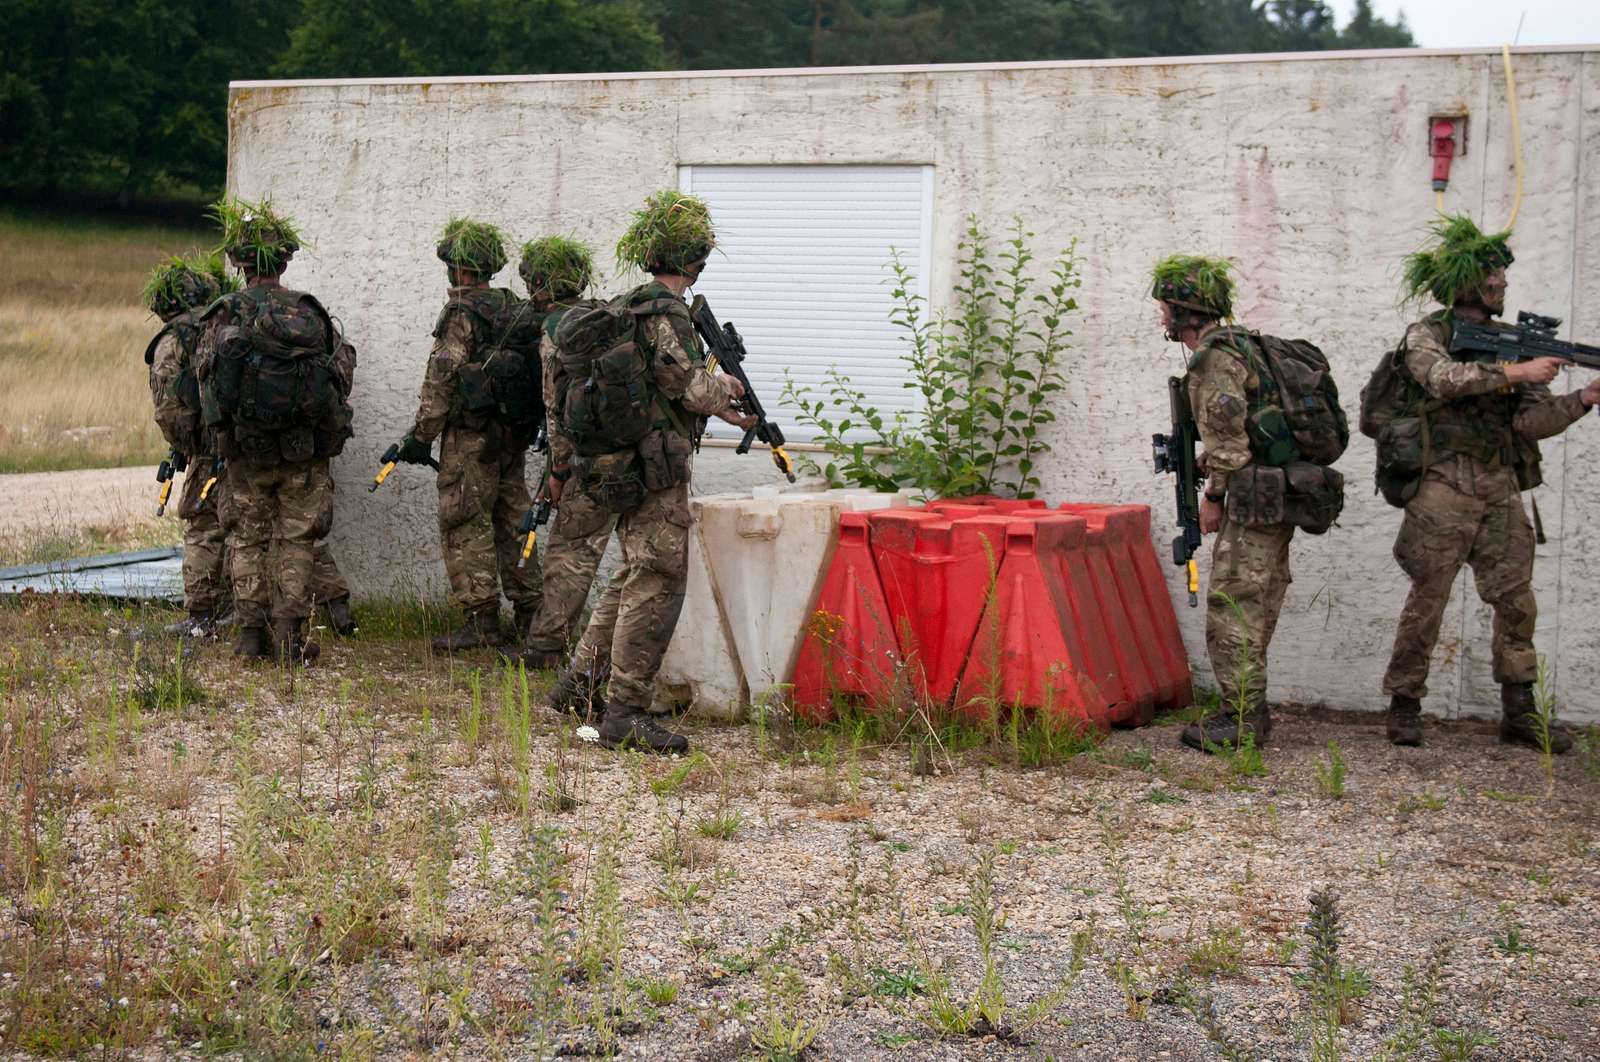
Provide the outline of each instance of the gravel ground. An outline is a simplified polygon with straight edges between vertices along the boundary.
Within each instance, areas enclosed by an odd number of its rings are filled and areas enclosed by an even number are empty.
[[[1258,778],[1178,746],[1174,724],[1114,733],[1096,749],[1045,769],[1019,770],[984,748],[956,755],[931,777],[912,774],[906,745],[852,748],[846,733],[684,724],[701,758],[672,761],[611,753],[574,739],[570,724],[538,705],[549,676],[534,680],[529,763],[535,788],[553,771],[575,807],[517,813],[496,676],[481,676],[482,729],[473,739],[473,667],[491,668],[492,656],[452,663],[428,657],[420,632],[376,633],[326,647],[324,664],[296,680],[239,665],[217,644],[200,650],[192,674],[212,695],[204,707],[147,715],[118,782],[93,755],[93,680],[117,689],[136,639],[147,662],[172,649],[152,632],[171,614],[129,616],[43,602],[0,608],[0,638],[86,661],[72,704],[50,677],[12,678],[9,704],[39,694],[62,708],[65,767],[80,788],[66,825],[77,887],[90,896],[115,895],[131,857],[105,841],[109,823],[182,823],[199,851],[237,849],[243,733],[253,768],[304,817],[393,839],[389,857],[399,885],[384,914],[406,924],[398,940],[355,962],[316,961],[299,996],[345,1053],[410,1058],[428,1045],[460,1057],[531,1057],[534,1043],[511,1018],[537,998],[537,893],[525,886],[529,831],[550,826],[566,859],[560,918],[575,933],[597,904],[608,838],[619,838],[621,966],[627,980],[618,1050],[624,1058],[741,1059],[773,1015],[818,1029],[806,1059],[1221,1058],[1169,991],[1179,973],[1213,1000],[1221,1027],[1256,1059],[1311,1058],[1305,926],[1313,890],[1336,889],[1344,928],[1340,959],[1371,982],[1341,1029],[1342,1058],[1374,1058],[1400,1027],[1405,970],[1449,946],[1434,1022],[1493,1039],[1472,1058],[1580,1059],[1600,1058],[1600,763],[1592,746],[1557,761],[1548,781],[1536,753],[1501,745],[1485,723],[1430,723],[1423,749],[1391,748],[1377,719],[1284,706]],[[1020,1036],[939,1038],[925,1023],[927,996],[896,997],[888,974],[944,974],[965,1000],[980,977],[968,882],[984,853],[993,853],[998,959],[1009,1014],[1017,1015],[1070,974],[1075,932],[1093,938],[1082,974],[1041,1022]],[[448,890],[438,906],[419,911],[426,822],[447,810]],[[565,991],[572,1011],[552,1040],[565,1054],[598,1050],[592,988],[574,980]],[[278,940],[301,931],[315,889],[286,870],[269,883]],[[425,953],[476,1018],[449,1022],[421,1005]],[[1135,1021],[1114,972],[1124,962],[1156,1001]],[[285,868],[299,865],[310,831],[286,827],[273,844]],[[140,1049],[149,1058],[191,1053],[190,1043],[158,1028]],[[1334,741],[1348,766],[1340,799],[1320,782]],[[10,890],[0,921],[11,940],[22,934],[23,905]],[[196,772],[179,798],[169,796],[177,749]],[[672,1002],[647,1002],[644,984],[678,985]],[[735,824],[723,840],[697,828],[720,817]],[[160,935],[143,961],[159,966]]]
[[[8,503],[0,509],[0,538],[56,533],[90,527],[110,527],[151,520],[158,492],[155,466],[133,467],[0,475],[0,489]],[[181,482],[175,487],[169,512],[174,520]]]

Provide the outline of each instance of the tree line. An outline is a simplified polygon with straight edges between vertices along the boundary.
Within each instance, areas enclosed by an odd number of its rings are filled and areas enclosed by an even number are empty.
[[[1415,46],[1404,20],[1386,21],[1363,0],[1342,28],[1322,0],[472,0],[215,0],[10,0],[0,7],[0,192],[42,197],[61,192],[198,197],[215,194],[224,180],[227,131],[226,87],[230,79],[421,76],[1039,60]]]

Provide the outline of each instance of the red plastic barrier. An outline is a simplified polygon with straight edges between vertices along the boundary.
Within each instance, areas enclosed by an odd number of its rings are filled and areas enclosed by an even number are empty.
[[[991,573],[1001,562],[1005,547],[1004,525],[992,524],[992,509],[951,505],[939,510],[881,510],[870,513],[872,554],[877,566],[896,642],[912,671],[915,693],[932,704],[949,704],[981,617]],[[970,517],[968,508],[984,515]]]
[[[957,697],[958,709],[984,720],[997,708],[1003,713],[1012,705],[1040,709],[1105,728],[1112,720],[1112,707],[1099,684],[1089,679],[1083,665],[1085,653],[1073,623],[1060,561],[1071,538],[1082,536],[1082,522],[1034,513],[974,518],[962,522],[1005,527],[1005,552],[992,597],[980,621]]]
[[[867,513],[843,512],[840,517],[839,541],[807,628],[794,671],[792,695],[797,712],[815,722],[833,717],[833,694],[864,697],[874,706],[887,703],[899,657],[892,633],[890,614],[869,546]]]
[[[1047,510],[1047,503],[1041,499],[1011,499],[988,495],[972,495],[958,498],[936,500],[928,504],[928,508],[938,511],[950,506],[974,506],[986,508],[1002,514],[1006,514],[1026,510]]]
[[[1192,702],[1192,678],[1172,602],[1150,539],[1150,511],[1146,505],[1087,505],[1067,503],[1059,510],[1079,514],[1090,521],[1091,530],[1098,522],[1103,528],[1120,599],[1131,620],[1145,667],[1151,678],[1155,706],[1168,709],[1185,707]]]
[[[1083,676],[1109,705],[1112,722],[1127,723],[1146,713],[1151,699],[1147,691],[1140,690],[1124,671],[1112,642],[1113,630],[1106,624],[1086,553],[1089,523],[1083,517],[1065,514],[1057,510],[1030,510],[1013,514],[1017,518],[1048,522],[1065,521],[1064,531],[1051,537],[1050,559],[1057,567],[1064,596],[1062,621],[1075,635],[1081,654],[1078,658]]]

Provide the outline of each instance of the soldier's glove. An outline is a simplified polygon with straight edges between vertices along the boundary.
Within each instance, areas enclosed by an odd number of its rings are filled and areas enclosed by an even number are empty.
[[[396,456],[398,461],[419,465],[432,464],[431,451],[431,443],[424,443],[407,434],[400,442]]]

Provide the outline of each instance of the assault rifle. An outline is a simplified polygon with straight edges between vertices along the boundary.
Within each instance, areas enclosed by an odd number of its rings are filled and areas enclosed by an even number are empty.
[[[1450,352],[1472,355],[1475,360],[1503,361],[1524,361],[1546,356],[1560,358],[1585,368],[1600,369],[1600,347],[1557,340],[1554,335],[1562,322],[1560,318],[1521,310],[1516,325],[1493,321],[1481,324],[1455,319],[1450,342]]]
[[[369,493],[375,492],[378,487],[388,478],[399,462],[399,443],[394,443],[385,451],[380,459],[381,468],[369,489]],[[430,457],[425,463],[437,472],[439,468],[438,462]]]
[[[517,565],[519,569],[524,567],[534,551],[538,529],[547,523],[551,514],[552,504],[549,498],[549,481],[553,463],[553,456],[549,451],[547,426],[542,422],[533,447],[535,452],[546,452],[545,468],[535,500],[536,505],[525,512],[518,526],[518,534],[526,537]]]
[[[696,330],[707,345],[714,363],[743,386],[745,394],[733,405],[740,413],[756,416],[757,423],[746,431],[735,452],[742,455],[750,450],[753,439],[758,439],[770,447],[775,464],[792,484],[796,479],[793,462],[785,451],[785,438],[780,428],[768,420],[764,408],[755,393],[743,366],[748,355],[742,338],[732,324],[720,325],[703,296],[696,295],[691,306],[691,318]]]
[[[1153,458],[1155,473],[1172,473],[1176,475],[1175,492],[1177,517],[1180,533],[1172,542],[1173,564],[1186,568],[1190,608],[1198,605],[1198,570],[1194,558],[1202,543],[1198,501],[1198,467],[1195,452],[1198,441],[1198,430],[1190,409],[1187,391],[1181,378],[1172,377],[1168,383],[1172,425],[1170,434],[1153,434]]]
[[[169,500],[176,474],[184,472],[187,468],[188,456],[174,449],[170,453],[168,458],[163,460],[158,467],[156,480],[161,486],[156,514],[157,517],[161,517]]]

